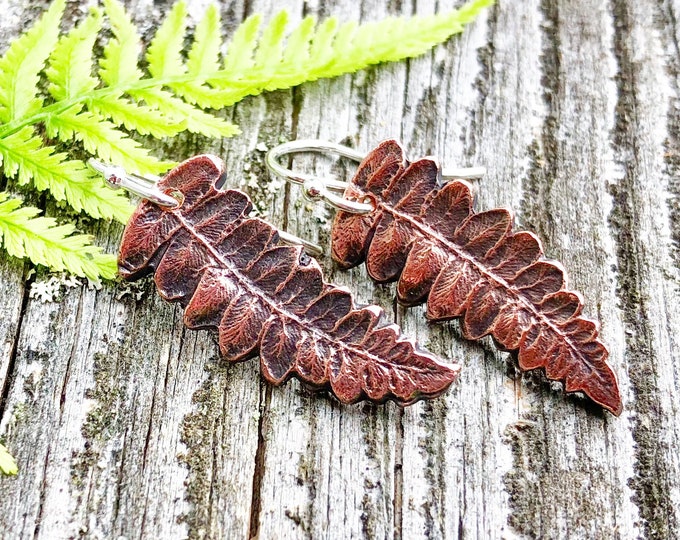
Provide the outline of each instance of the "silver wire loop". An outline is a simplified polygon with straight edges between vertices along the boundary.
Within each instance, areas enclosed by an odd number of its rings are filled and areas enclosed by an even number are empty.
[[[294,153],[311,152],[336,154],[358,162],[363,161],[364,155],[354,149],[334,143],[317,140],[306,140],[302,139],[281,144],[269,150],[265,158],[267,167],[275,174],[294,184],[303,186],[303,191],[306,197],[315,201],[321,200],[336,208],[352,213],[361,214],[371,213],[375,209],[371,204],[345,199],[342,195],[349,184],[345,182],[331,179],[327,179],[305,173],[295,172],[281,165],[279,159],[283,156]]]
[[[176,199],[157,188],[158,177],[148,177],[127,173],[122,167],[103,163],[90,158],[87,163],[90,168],[104,177],[108,186],[114,189],[122,188],[143,198],[165,207],[175,208],[180,204]],[[323,254],[323,249],[318,245],[283,231],[278,231],[280,240],[286,244],[302,246],[309,255],[318,256]]]
[[[310,152],[326,154],[335,154],[359,162],[365,158],[365,154],[346,146],[330,142],[312,139],[301,139],[281,144],[269,150],[265,158],[266,164],[270,171],[291,183],[303,186],[305,196],[313,200],[321,200],[336,208],[355,214],[367,214],[374,210],[373,205],[367,202],[350,200],[336,193],[342,194],[350,184],[346,182],[319,177],[311,174],[296,172],[281,165],[280,158],[286,155],[304,152]],[[478,179],[486,174],[486,169],[482,167],[467,167],[446,169],[442,171],[442,180],[447,181],[454,179]]]
[[[178,206],[179,202],[170,195],[165,193],[158,189],[157,185],[157,178],[143,177],[126,172],[122,167],[103,163],[93,159],[89,159],[87,163],[89,167],[103,176],[110,187],[115,189],[122,188],[143,198],[151,201],[161,206],[173,208]]]
[[[350,159],[357,162],[361,162],[364,159],[365,155],[351,148],[335,143],[318,140],[308,140],[302,139],[281,144],[269,150],[265,158],[267,167],[274,173],[292,183],[302,185],[307,181],[312,180],[319,180],[324,183],[327,189],[344,192],[348,184],[345,182],[327,179],[322,179],[310,174],[295,172],[281,165],[278,159],[285,155],[304,152],[310,152],[336,154]]]

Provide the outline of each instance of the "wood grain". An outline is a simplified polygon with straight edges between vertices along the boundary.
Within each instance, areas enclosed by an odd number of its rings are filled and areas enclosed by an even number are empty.
[[[368,150],[387,137],[401,138],[410,156],[435,155],[445,165],[486,165],[489,174],[476,184],[477,208],[512,207],[517,225],[537,232],[548,255],[564,262],[572,287],[585,293],[585,314],[599,319],[626,408],[618,419],[555,387],[539,374],[519,374],[514,359],[487,342],[462,341],[458,322],[426,325],[423,307],[406,310],[394,304],[394,285],[374,286],[362,267],[343,273],[322,257],[326,279],[350,288],[359,302],[380,304],[409,333],[438,355],[464,364],[459,382],[444,397],[401,410],[393,404],[344,406],[293,381],[277,389],[262,383],[256,362],[227,366],[219,360],[215,342],[207,333],[184,330],[179,308],[160,301],[149,281],[131,290],[121,285],[67,288],[57,303],[29,298],[30,284],[47,276],[28,274],[26,265],[3,256],[0,262],[0,438],[18,459],[20,476],[0,479],[0,535],[4,538],[550,538],[675,538],[680,536],[680,247],[680,46],[680,1],[501,0],[461,35],[423,57],[246,99],[223,113],[242,127],[241,136],[213,143],[188,135],[157,149],[176,160],[209,151],[226,159],[230,186],[245,189],[272,224],[327,245],[333,212],[303,200],[298,189],[281,185],[263,169],[263,149],[293,138],[319,137]],[[252,12],[270,16],[284,6],[295,24],[306,14],[336,15],[343,20],[374,20],[393,14],[427,14],[448,7],[435,0],[392,2],[234,0],[220,5],[227,33]],[[40,2],[0,0],[0,50],[39,13]],[[141,0],[128,3],[147,39],[170,4]],[[294,167],[340,176],[351,175],[352,166],[301,156]],[[112,252],[120,238],[120,226],[102,226],[96,238]],[[199,18],[206,2],[192,0],[190,14]],[[77,4],[68,4],[70,20],[83,15]]]

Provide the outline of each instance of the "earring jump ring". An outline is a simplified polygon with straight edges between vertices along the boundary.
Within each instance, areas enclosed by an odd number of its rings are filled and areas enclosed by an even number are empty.
[[[327,154],[335,154],[352,160],[358,163],[364,159],[364,154],[346,146],[330,142],[310,139],[301,139],[280,144],[269,151],[264,159],[269,170],[289,182],[303,187],[305,196],[312,200],[321,200],[338,209],[357,214],[366,214],[374,211],[373,205],[366,203],[345,198],[341,195],[349,185],[347,182],[323,178],[306,173],[296,172],[280,164],[280,158],[290,154],[309,152]]]

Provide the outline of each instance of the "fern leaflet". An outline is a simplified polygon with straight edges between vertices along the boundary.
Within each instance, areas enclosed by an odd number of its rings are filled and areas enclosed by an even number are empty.
[[[98,80],[90,75],[92,58],[92,49],[101,25],[101,11],[93,8],[86,20],[67,35],[63,36],[50,56],[50,66],[46,73],[48,79],[51,83],[49,90],[55,100],[65,100],[77,98],[92,91],[98,84]]]
[[[4,446],[5,445],[0,444],[0,472],[6,475],[16,475],[18,472],[18,468],[15,459],[12,457]]]
[[[44,265],[58,271],[67,271],[76,275],[86,277],[92,280],[97,280],[101,277],[112,280],[116,273],[116,260],[114,256],[102,253],[100,248],[91,245],[91,239],[88,235],[73,234],[75,227],[71,224],[57,225],[55,218],[37,217],[41,210],[33,207],[21,207],[21,200],[11,197],[5,192],[0,192],[0,236],[4,247],[10,255],[21,258],[28,257],[35,263]]]
[[[41,140],[35,136],[33,127],[27,126],[20,131],[0,140],[0,161],[3,165],[5,176],[12,177],[17,175],[18,182],[21,186],[32,180],[35,187],[40,191],[49,190],[57,200],[67,200],[76,211],[84,211],[95,218],[118,219],[122,221],[128,218],[131,212],[131,207],[127,199],[119,193],[105,187],[98,176],[93,174],[80,160],[68,160],[65,153],[55,153],[54,147],[42,145]]]
[[[105,10],[109,18],[113,33],[113,37],[108,42],[104,49],[104,54],[99,63],[100,67],[99,75],[106,85],[112,87],[128,85],[140,79],[143,75],[142,71],[138,69],[138,62],[141,51],[141,40],[134,25],[120,3],[115,0],[104,0]]]
[[[187,72],[191,75],[195,76],[205,73],[213,72],[219,70],[219,55],[221,43],[220,30],[221,24],[218,7],[212,3],[207,9],[204,17],[196,28],[193,44],[188,54],[187,65]]]
[[[119,164],[125,168],[137,171],[143,174],[156,174],[166,170],[174,164],[170,162],[161,162],[149,155],[148,150],[142,148],[140,144],[115,128],[114,124],[105,120],[101,117],[88,111],[81,111],[82,105],[76,105],[59,115],[50,115],[44,123],[49,136],[58,138],[68,143],[72,138],[82,141],[86,150],[91,153],[100,156],[103,160]]]
[[[171,10],[165,20],[156,33],[148,49],[147,57],[149,72],[154,79],[168,79],[182,74],[186,71],[182,59],[182,52],[184,36],[186,29],[186,2],[177,2]]]
[[[56,0],[34,27],[13,42],[9,49],[0,60],[0,122],[15,121],[39,110],[42,105],[42,99],[36,97],[39,74],[58,39],[59,23],[65,4],[65,0]]]

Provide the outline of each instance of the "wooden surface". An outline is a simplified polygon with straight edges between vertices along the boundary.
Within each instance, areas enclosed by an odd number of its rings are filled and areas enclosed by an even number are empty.
[[[212,336],[183,329],[180,308],[160,301],[148,280],[139,286],[67,287],[57,303],[29,298],[32,284],[48,278],[3,255],[0,264],[0,438],[19,460],[19,477],[0,479],[0,535],[4,538],[396,538],[676,538],[680,536],[680,278],[680,135],[680,2],[643,0],[502,0],[457,38],[421,58],[248,99],[224,113],[244,130],[241,136],[216,143],[186,136],[159,149],[177,160],[201,152],[216,152],[228,162],[230,185],[246,189],[273,224],[326,245],[332,212],[301,200],[298,189],[283,189],[263,168],[263,149],[283,140],[311,137],[345,142],[366,151],[388,136],[402,139],[412,157],[433,154],[449,165],[486,165],[489,174],[478,184],[477,208],[513,207],[518,225],[538,232],[549,255],[564,262],[573,286],[585,294],[587,314],[600,319],[626,407],[619,419],[548,383],[540,374],[520,374],[509,356],[490,344],[461,341],[458,323],[426,325],[423,309],[394,307],[394,286],[372,286],[363,268],[343,273],[322,257],[328,278],[353,290],[361,302],[377,302],[433,353],[463,363],[462,379],[442,398],[402,410],[392,404],[343,406],[294,382],[275,389],[261,382],[257,362],[228,366],[220,362]],[[309,13],[349,20],[375,20],[390,14],[428,13],[447,7],[443,1],[235,1],[223,3],[222,11],[228,33],[249,13],[272,14],[285,5],[294,23]],[[35,1],[0,0],[0,50],[38,13]],[[140,0],[132,10],[147,38],[169,4]],[[346,170],[323,160],[299,159],[295,166],[340,175]],[[122,229],[104,224],[98,230],[98,240],[114,252]],[[206,2],[195,0],[190,13],[199,18]]]

